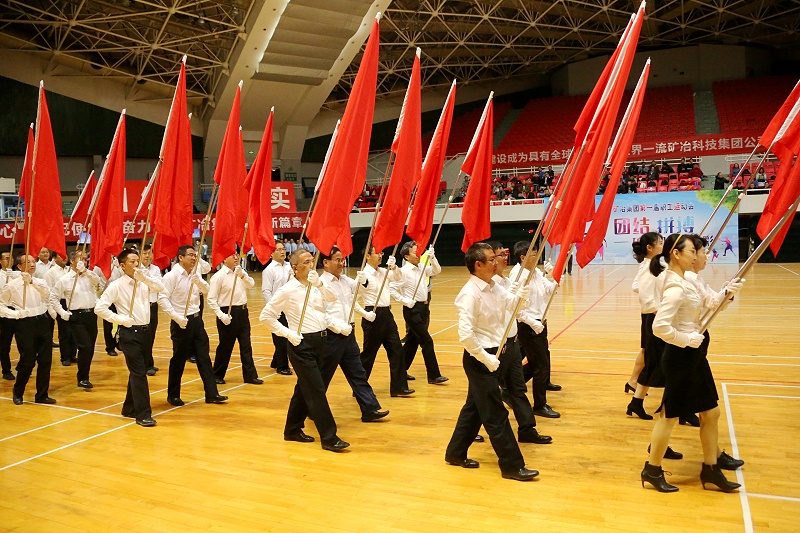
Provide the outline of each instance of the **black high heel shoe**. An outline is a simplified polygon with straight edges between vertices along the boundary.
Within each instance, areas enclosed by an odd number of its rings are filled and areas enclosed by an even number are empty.
[[[672,492],[676,492],[680,489],[666,482],[665,477],[665,473],[662,467],[649,464],[649,462],[645,462],[644,468],[641,474],[641,480],[643,489],[645,481],[649,483],[660,492],[668,493]]]
[[[643,400],[641,399],[633,398],[627,407],[627,415],[630,416],[635,413],[638,417],[644,420],[652,420],[654,417],[646,413],[643,406]]]
[[[689,416],[679,417],[679,425],[688,425],[694,427],[700,427],[700,422],[698,417],[696,414],[692,414]]]
[[[704,463],[701,471],[700,478],[704,489],[706,489],[706,483],[714,485],[726,493],[732,492],[738,489],[741,485],[735,482],[728,481],[725,477],[720,468],[719,464],[709,465]]]
[[[719,455],[717,463],[721,469],[728,470],[736,470],[744,465],[744,461],[740,459],[736,459],[729,455],[724,451]]]
[[[635,393],[636,389],[636,388],[631,386],[627,381],[625,384],[625,393],[627,394],[628,392]]]
[[[669,445],[664,454],[663,458],[671,460],[679,460],[683,458],[683,454],[679,452],[674,451]],[[648,446],[647,452],[650,453],[651,446]]]

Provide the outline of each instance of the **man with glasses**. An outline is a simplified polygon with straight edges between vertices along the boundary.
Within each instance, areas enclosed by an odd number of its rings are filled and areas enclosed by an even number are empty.
[[[292,267],[287,259],[287,250],[283,243],[277,242],[269,263],[262,272],[262,293],[265,303],[269,303],[274,294],[290,279],[292,272]],[[277,374],[286,375],[292,375],[287,354],[287,340],[273,332],[272,337],[275,349],[270,367],[276,369]],[[283,326],[288,326],[286,316],[281,314],[278,319]]]

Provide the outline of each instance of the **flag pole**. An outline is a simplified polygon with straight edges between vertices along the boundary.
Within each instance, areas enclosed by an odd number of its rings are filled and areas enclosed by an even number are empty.
[[[192,275],[196,274],[200,261],[200,254],[210,222],[211,213],[218,194],[219,188],[218,184],[214,182],[212,193],[208,206],[206,217],[203,220],[203,227],[198,247],[196,251],[197,256],[197,260],[192,270]],[[187,299],[183,315],[184,319],[188,313],[189,304],[193,291],[193,284],[190,283]]]
[[[542,315],[541,320],[544,321],[553,302],[557,292],[560,287],[560,283],[557,283],[549,299],[546,307]],[[563,277],[563,274],[567,267],[569,261],[574,254],[575,250],[575,244],[573,243],[568,254],[567,260],[566,260],[562,269],[561,277]]]
[[[301,335],[302,326],[311,290],[311,284],[307,282],[307,285],[305,297],[298,325],[297,333]],[[314,256],[314,260],[313,267],[315,271],[320,254],[318,248]]]
[[[29,201],[26,206],[26,215],[25,230],[26,234],[25,251],[25,262],[26,266],[25,271],[27,271],[27,256],[31,254],[29,249],[30,243],[30,229],[33,210],[34,189],[36,173],[36,157],[38,153],[38,148],[40,136],[41,103],[43,91],[43,79],[40,83],[40,88],[37,106],[37,111],[35,135],[31,173]],[[23,283],[23,297],[22,308],[26,309],[27,283]]]
[[[244,225],[243,235],[241,242],[241,246],[240,251],[243,251],[246,235],[248,227],[249,217],[249,212]],[[234,276],[233,285],[231,291],[230,301],[229,306],[229,315],[233,303],[234,293],[238,277],[239,276]]]
[[[388,268],[387,271],[387,275],[383,279],[375,300],[375,307],[376,307],[385,286],[388,276]],[[410,204],[408,208],[406,220],[407,220],[411,213],[416,198],[416,194],[418,189],[415,186],[414,192],[411,199]],[[395,244],[391,254],[391,256],[395,256],[397,252],[400,242]],[[370,249],[367,249],[364,254],[369,253]]]
[[[798,197],[776,225],[748,258],[732,279],[742,279],[756,263],[763,254],[774,239],[791,217],[797,210],[800,205],[800,195]],[[702,323],[700,333],[705,333],[713,319],[727,306],[732,299],[726,298],[723,302],[718,305]]]
[[[17,206],[15,212],[12,235],[9,252],[13,267],[13,250],[16,238],[16,234],[18,229],[19,219],[19,213],[21,209],[22,205],[22,198],[18,194],[18,199]],[[34,128],[34,123],[31,123],[29,127],[29,134]],[[24,161],[23,174],[27,165],[27,161]],[[31,161],[32,166],[33,161]],[[27,149],[26,154],[27,156]],[[35,147],[35,141],[34,144]]]
[[[143,204],[145,199],[149,194],[152,198],[152,191],[155,186],[155,182],[159,173],[160,173],[161,159],[159,159],[155,168],[153,174],[148,182],[148,184],[145,188],[139,204],[132,220],[132,224],[129,230],[125,235],[123,239],[123,250],[130,234],[134,231],[135,223],[144,206]],[[152,203],[148,203],[148,206],[152,205]],[[145,235],[147,229],[145,227]],[[148,214],[149,212],[149,207],[148,208]]]

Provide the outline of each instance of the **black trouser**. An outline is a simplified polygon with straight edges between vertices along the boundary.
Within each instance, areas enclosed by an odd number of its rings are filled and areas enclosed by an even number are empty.
[[[308,416],[313,420],[323,443],[335,442],[337,438],[337,427],[326,396],[327,389],[338,362],[327,354],[325,338],[321,335],[328,333],[325,331],[317,333],[306,333],[298,346],[288,345],[288,356],[297,377],[297,382],[288,409],[284,434],[290,434],[302,429]]]
[[[103,319],[103,330],[105,346],[106,353],[114,352],[116,348],[116,341],[112,332],[113,328],[113,324]],[[112,312],[117,313],[116,308],[113,304],[108,307]]]
[[[406,341],[404,347],[404,353],[405,369],[408,370],[413,362],[417,349],[421,347],[429,381],[441,376],[434,349],[434,342],[428,331],[430,313],[428,305],[423,302],[416,302],[413,308],[403,307],[403,314],[407,327]]]
[[[158,314],[159,308],[157,302],[152,302],[150,305],[150,317],[149,328],[147,331],[149,337],[149,341],[144,345],[144,356],[145,364],[147,369],[155,368],[153,354],[153,348],[158,322]]]
[[[38,364],[36,379],[36,390],[35,401],[41,401],[48,397],[52,356],[52,349],[53,321],[47,314],[47,312],[36,316],[23,318],[18,320],[16,333],[17,345],[20,354],[20,358],[16,368],[18,372],[13,390],[14,396],[22,397],[29,379],[34,367]]]
[[[518,343],[516,337],[508,339],[503,352],[500,357],[499,378],[501,385],[505,386],[511,406],[518,424],[518,434],[521,435],[537,425],[533,414],[531,405],[528,399]]]
[[[67,323],[69,331],[76,346],[78,358],[78,362],[77,381],[89,380],[89,374],[98,332],[97,317],[93,310],[83,312],[83,310],[75,310]]]
[[[16,329],[16,319],[0,318],[0,365],[3,374],[11,373],[10,350],[11,345]]]
[[[119,345],[124,355],[129,374],[126,396],[121,412],[122,416],[134,416],[138,421],[151,417],[152,413],[150,404],[149,391],[146,372],[148,368],[145,361],[147,348],[152,336],[149,326],[142,326],[127,328],[119,326]]]
[[[64,320],[58,315],[56,319],[58,330],[57,334],[59,347],[60,359],[61,362],[69,362],[75,360],[77,355],[77,342],[71,333],[70,322]],[[67,301],[63,298],[60,303],[65,310],[67,307]]]
[[[173,345],[173,354],[170,360],[168,383],[168,398],[180,398],[181,382],[186,362],[189,357],[195,356],[198,370],[204,386],[206,399],[213,398],[219,395],[215,380],[209,353],[209,339],[205,330],[201,314],[196,313],[187,317],[188,321],[186,328],[182,328],[173,320],[170,324],[170,334]]]
[[[547,402],[546,395],[550,374],[550,356],[546,323],[541,333],[536,334],[531,327],[522,322],[518,322],[518,336],[522,354],[527,358],[527,364],[523,366],[523,371],[525,382],[532,380],[533,409],[543,408]]]
[[[370,413],[380,409],[380,405],[367,379],[360,357],[359,349],[355,337],[355,333],[351,331],[350,335],[346,336],[334,333],[329,331],[326,338],[327,357],[338,360],[343,373],[354,394],[363,414]]]
[[[286,338],[278,336],[273,333],[272,336],[273,342],[275,349],[270,367],[276,369],[287,369],[289,366],[289,362],[287,352],[287,348],[288,342]],[[284,326],[288,327],[288,322],[284,314],[282,312],[278,319],[278,321]]]
[[[469,382],[466,402],[460,413],[445,455],[449,458],[466,459],[469,446],[473,443],[482,424],[486,430],[498,458],[501,471],[505,472],[518,470],[526,465],[508,420],[508,413],[502,402],[499,385],[499,372],[490,372],[485,365],[464,350],[463,365]],[[497,348],[487,349],[488,353],[495,353]]]
[[[229,365],[234,344],[238,341],[244,381],[258,379],[258,374],[253,359],[251,341],[251,327],[247,306],[234,306],[231,311],[228,306],[220,308],[222,312],[231,315],[232,319],[230,324],[226,325],[217,318],[216,323],[219,336],[219,343],[216,349],[213,370],[216,378],[224,379]]]
[[[382,345],[386,352],[390,367],[390,393],[395,394],[408,389],[407,376],[403,351],[403,347],[400,341],[398,329],[392,313],[390,307],[377,307],[367,306],[366,310],[376,312],[376,319],[371,323],[362,317],[361,324],[364,335],[363,347],[360,356],[367,380],[369,378],[379,349]]]

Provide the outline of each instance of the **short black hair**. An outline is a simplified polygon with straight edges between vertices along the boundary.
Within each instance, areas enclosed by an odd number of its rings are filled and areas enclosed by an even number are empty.
[[[135,250],[129,249],[124,249],[118,256],[117,258],[119,263],[120,264],[124,263],[129,255],[134,254],[138,256],[138,254]]]
[[[323,261],[332,259],[333,254],[334,256],[337,252],[341,252],[341,251],[338,247],[334,245],[331,250],[329,254],[327,255],[323,253],[319,253]]]
[[[499,250],[505,250],[505,246],[498,240],[488,240],[483,242],[487,243],[494,251]]]
[[[486,261],[486,250],[493,251],[493,247],[485,242],[478,242],[469,247],[465,254],[465,263],[471,275],[475,273],[475,263],[479,261]]]
[[[183,245],[178,248],[177,256],[185,256],[188,250],[190,249],[194,249],[194,247],[190,245]],[[199,241],[200,240],[196,241],[199,242]]]
[[[148,251],[152,249],[152,244],[148,243],[143,246],[143,251]]]
[[[417,246],[416,242],[412,240],[410,240],[403,244],[400,251],[400,256],[404,258],[408,255],[410,254],[410,249],[415,246]]]
[[[24,252],[22,252],[15,257],[14,261],[14,265],[18,267],[25,261],[28,254]]]
[[[514,244],[512,252],[512,262],[515,264],[522,264],[522,256],[527,256],[529,252],[538,251],[538,247],[535,245],[531,250],[531,241],[519,241]]]

